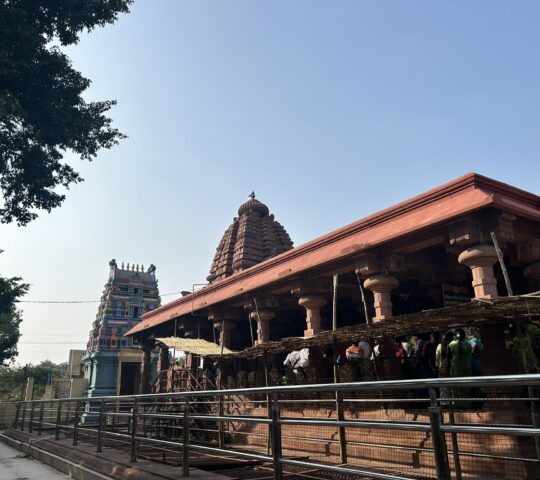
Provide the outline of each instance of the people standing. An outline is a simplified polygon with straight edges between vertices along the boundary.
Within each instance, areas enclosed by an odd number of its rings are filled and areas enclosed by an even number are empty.
[[[436,357],[435,361],[436,369],[438,377],[449,377],[450,353],[448,348],[454,337],[453,332],[448,332],[442,335],[441,341],[438,345],[436,349]]]
[[[450,366],[449,373],[451,377],[471,376],[472,370],[472,351],[470,343],[466,339],[465,331],[459,327],[455,333],[455,338],[449,345],[449,349],[451,357],[450,360]]]
[[[419,373],[421,378],[431,378],[435,377],[435,368],[436,352],[437,340],[435,334],[431,334],[425,341],[422,348],[420,363],[420,369]]]
[[[407,378],[407,354],[402,344],[402,340],[396,336],[395,341],[395,350],[394,355],[396,359],[399,363],[401,367],[402,373],[402,378]]]
[[[456,338],[449,344],[448,349],[450,353],[450,364],[449,373],[451,377],[459,377],[470,376],[472,373],[472,351],[470,343],[467,340],[465,332],[463,329],[459,328],[455,331]],[[454,398],[465,398],[470,396],[470,388],[453,388],[452,393]]]
[[[479,376],[483,375],[483,363],[482,361],[484,346],[483,342],[480,340],[475,332],[472,332],[469,337],[469,342],[471,346],[472,363],[471,366],[472,375]]]

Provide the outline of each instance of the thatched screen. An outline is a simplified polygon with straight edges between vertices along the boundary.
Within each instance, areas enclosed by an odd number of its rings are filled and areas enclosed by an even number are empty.
[[[536,293],[522,296],[502,297],[490,300],[481,300],[475,299],[468,303],[458,306],[428,310],[399,316],[372,324],[362,324],[323,331],[311,338],[293,337],[285,338],[278,341],[269,342],[246,349],[242,351],[224,354],[223,358],[253,358],[261,356],[266,353],[273,354],[317,346],[331,346],[335,339],[343,342],[362,339],[379,338],[387,336],[399,336],[430,332],[442,332],[457,326],[478,326],[488,323],[504,323],[518,320],[536,323],[540,322],[540,291]],[[220,357],[218,352],[209,356]]]

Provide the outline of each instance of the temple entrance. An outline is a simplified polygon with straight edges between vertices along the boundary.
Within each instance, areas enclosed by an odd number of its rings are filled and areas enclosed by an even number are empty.
[[[130,395],[139,393],[140,369],[140,363],[122,363],[121,366],[120,389],[119,395]]]

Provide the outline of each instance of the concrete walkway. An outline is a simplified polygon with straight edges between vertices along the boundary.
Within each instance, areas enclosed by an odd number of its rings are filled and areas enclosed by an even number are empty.
[[[57,480],[70,478],[69,476],[54,469],[36,460],[30,458],[24,457],[23,453],[0,442],[0,480]]]

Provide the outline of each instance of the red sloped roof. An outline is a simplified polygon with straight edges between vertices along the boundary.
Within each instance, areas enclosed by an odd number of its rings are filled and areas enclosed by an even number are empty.
[[[493,206],[525,216],[540,220],[540,197],[508,185],[474,173],[470,173],[408,200],[352,223],[222,280],[216,282],[190,295],[175,300],[143,315],[142,321],[125,334],[130,336],[175,318],[250,292],[297,275],[303,271],[342,259],[411,233],[488,206]]]

